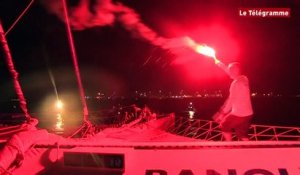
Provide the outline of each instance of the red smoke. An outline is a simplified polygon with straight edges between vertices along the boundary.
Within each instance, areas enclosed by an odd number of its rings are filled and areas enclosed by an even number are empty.
[[[70,24],[74,30],[82,30],[93,27],[102,26],[113,25],[113,23],[117,21],[121,23],[124,27],[126,29],[132,32],[133,36],[137,36],[151,42],[153,44],[159,46],[163,46],[166,41],[166,39],[158,36],[157,33],[144,24],[142,22],[138,14],[132,9],[120,3],[115,4],[110,0],[97,0],[92,2],[91,0],[80,0],[77,6],[70,8],[69,11]],[[61,0],[44,0],[42,2],[48,10],[51,13],[55,14],[60,19],[64,22],[64,17],[63,13]]]
[[[184,63],[187,64],[189,72],[194,76],[203,77],[203,71],[196,65],[209,63],[201,61],[192,61],[200,56],[194,52],[186,42],[185,37],[175,38],[168,39],[160,36],[154,31],[142,22],[138,13],[134,10],[120,3],[113,3],[112,0],[80,0],[78,4],[73,7],[69,7],[69,16],[71,25],[74,30],[82,30],[93,27],[112,25],[116,22],[118,22],[122,24],[126,30],[130,31],[133,37],[138,37],[164,49],[170,49],[171,51],[176,57],[175,63],[180,64]],[[217,57],[222,61],[228,62],[228,60],[224,60],[223,58],[227,58],[231,59],[230,61],[235,60],[238,53],[238,49],[237,45],[225,29],[220,26],[210,26],[212,27],[201,28],[190,31],[189,36],[194,39],[198,43],[205,43],[209,46],[211,46],[217,51]],[[44,0],[43,3],[50,13],[56,14],[63,22],[64,20],[61,0]]]
[[[94,1],[88,0],[80,0],[77,6],[69,8],[69,12],[70,24],[74,30],[82,30],[93,27],[111,25],[117,21],[121,23],[125,28],[131,32],[133,36],[137,36],[150,42],[154,45],[159,46],[165,49],[169,49],[182,47],[186,45],[183,38],[168,39],[160,36],[154,31],[143,23],[140,18],[139,14],[132,9],[120,3],[114,3],[110,0],[98,0]],[[64,21],[64,17],[63,13],[61,0],[44,0],[42,2],[48,10],[49,12],[54,14]]]

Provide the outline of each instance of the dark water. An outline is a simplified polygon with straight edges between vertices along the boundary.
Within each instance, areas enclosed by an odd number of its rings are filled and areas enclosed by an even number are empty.
[[[195,117],[203,119],[211,119],[211,117],[222,105],[225,100],[224,98],[186,98],[184,99],[140,99],[136,100],[132,99],[124,100],[118,100],[107,102],[95,102],[90,101],[90,109],[108,108],[113,105],[120,104],[124,106],[132,104],[142,107],[146,104],[152,111],[159,113],[169,113],[173,112],[179,115],[187,115],[187,109],[191,101],[196,110]],[[258,124],[280,125],[289,126],[300,126],[300,98],[292,97],[276,97],[272,98],[262,97],[257,97],[252,99],[254,114],[253,123]]]
[[[87,100],[90,113],[90,120],[95,123],[104,123],[117,116],[115,108],[116,109],[121,106],[124,107],[134,104],[141,108],[146,105],[154,112],[161,114],[174,113],[178,116],[187,116],[187,109],[191,101],[196,111],[195,118],[210,120],[212,115],[218,110],[225,100],[224,98],[194,98],[172,99],[153,99],[142,98],[138,99],[125,99],[103,100]],[[295,126],[300,127],[300,98],[292,97],[278,97],[274,98],[260,97],[252,98],[254,113],[253,123],[258,124],[272,125],[289,126]],[[33,116],[39,119],[39,126],[43,128],[52,128],[58,120],[54,111],[42,112],[40,111],[36,112],[29,109]],[[71,126],[73,127],[78,126],[82,123],[82,115],[80,107],[67,110],[70,110],[63,115],[64,127]],[[12,122],[7,114],[11,114],[9,113],[0,111],[0,115],[1,123],[6,122]],[[17,115],[13,115],[14,121],[18,121],[21,117]]]

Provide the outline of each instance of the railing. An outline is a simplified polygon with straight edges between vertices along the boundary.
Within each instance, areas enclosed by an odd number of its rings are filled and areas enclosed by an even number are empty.
[[[184,136],[203,140],[212,141],[220,141],[224,140],[220,129],[218,123],[209,120],[193,119],[186,118],[182,117],[178,117],[175,122],[175,128],[169,128],[168,131],[172,133]],[[292,127],[278,126],[262,125],[258,125],[252,124],[249,131],[250,140],[255,141],[269,140],[274,141],[280,141],[287,140],[296,141],[300,141],[300,127]],[[235,135],[234,137],[235,141],[237,139]]]

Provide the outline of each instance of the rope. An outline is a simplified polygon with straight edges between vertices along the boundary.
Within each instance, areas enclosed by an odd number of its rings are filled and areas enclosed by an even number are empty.
[[[21,131],[25,130],[27,128],[22,127],[17,129],[16,129],[4,132],[0,132],[0,137],[7,136],[14,134]]]
[[[0,166],[0,175],[12,175],[12,173]]]
[[[30,122],[31,117],[28,112],[26,100],[23,93],[21,86],[18,79],[18,73],[15,68],[14,65],[13,60],[11,55],[10,50],[8,46],[7,41],[5,37],[1,22],[0,23],[0,39],[3,46],[3,50],[5,55],[7,64],[10,72],[12,76],[15,90],[19,100],[20,106],[28,122],[29,120]]]
[[[19,21],[25,14],[31,6],[33,4],[34,0],[31,0],[31,1],[24,10],[15,21],[9,28],[4,35],[5,36],[8,34],[17,23],[18,21],[19,23]]]
[[[27,130],[31,130],[38,124],[38,120],[33,118],[31,118],[27,123],[20,125],[4,127],[5,128],[0,128],[0,137],[7,136],[9,136],[18,132],[24,131]]]
[[[83,108],[84,121],[87,122],[88,120],[88,114],[89,116],[87,105],[85,98],[85,96],[81,79],[80,74],[78,63],[78,61],[75,49],[73,38],[71,30],[70,25],[67,8],[66,1],[67,0],[62,0],[64,13],[66,22],[66,26],[70,48],[72,56],[72,58],[74,66],[76,76],[78,85],[79,86],[79,90],[81,101]]]
[[[7,126],[0,128],[0,133],[5,130],[9,130],[17,128],[21,126],[22,125],[15,125],[13,126]]]

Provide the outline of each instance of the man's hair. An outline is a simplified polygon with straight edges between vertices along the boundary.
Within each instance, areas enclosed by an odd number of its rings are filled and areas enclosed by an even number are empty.
[[[234,72],[236,74],[241,74],[241,66],[239,62],[233,62],[229,64],[228,67],[228,68],[230,72]]]

